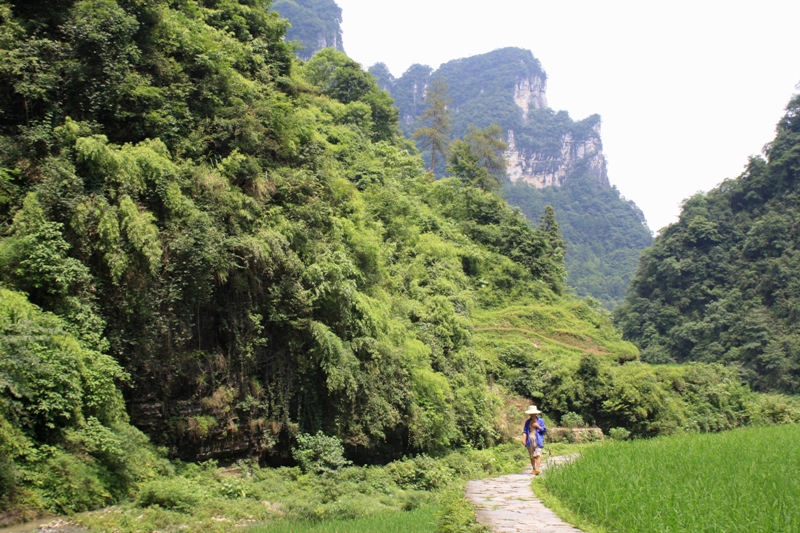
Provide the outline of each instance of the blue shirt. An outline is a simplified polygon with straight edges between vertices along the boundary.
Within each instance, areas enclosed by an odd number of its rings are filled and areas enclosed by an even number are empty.
[[[545,421],[539,416],[535,421],[540,427],[541,429],[534,428],[534,438],[536,447],[544,448],[544,439]],[[525,421],[523,432],[525,435],[525,446],[528,447],[531,445],[530,438],[532,418]]]

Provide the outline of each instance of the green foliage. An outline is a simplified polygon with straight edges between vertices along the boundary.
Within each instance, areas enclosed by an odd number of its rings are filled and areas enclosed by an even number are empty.
[[[462,491],[454,491],[445,498],[444,510],[439,520],[437,531],[439,533],[484,533],[488,531],[486,527],[476,522],[476,514],[472,503],[462,496]]]
[[[743,532],[755,529],[765,531],[793,531],[800,527],[800,517],[795,504],[799,489],[795,480],[800,468],[800,456],[794,443],[800,435],[800,428],[794,425],[733,431],[716,435],[684,435],[646,441],[608,443],[586,449],[575,463],[548,471],[543,480],[545,489],[582,520],[611,532],[703,531],[716,530]]]
[[[501,126],[495,123],[483,129],[479,129],[471,125],[468,128],[468,132],[464,137],[465,140],[479,159],[479,163],[487,173],[499,179],[505,176],[506,170],[506,163],[502,153],[508,148],[508,144],[503,140],[504,132]]]
[[[798,291],[797,276],[800,271],[796,218],[800,205],[797,189],[798,148],[800,144],[799,96],[789,103],[786,116],[778,125],[777,137],[766,149],[766,160],[754,157],[741,177],[726,182],[705,194],[699,194],[684,202],[680,220],[663,231],[643,256],[631,286],[631,295],[617,314],[617,321],[627,337],[642,347],[643,359],[654,363],[694,361],[719,362],[738,368],[743,378],[758,390],[800,391],[800,340],[796,332]]]
[[[297,436],[298,446],[292,450],[293,457],[302,470],[307,473],[312,472],[316,473],[333,472],[351,463],[343,458],[344,449],[339,439],[325,435],[320,431],[316,435],[302,434]]]
[[[451,147],[448,162],[447,171],[460,179],[465,185],[479,188],[485,191],[493,191],[500,188],[500,178],[505,176],[505,162],[502,153],[507,147],[506,143],[500,139],[503,130],[496,124],[482,130],[472,127],[464,139],[455,141]]]
[[[621,339],[621,333],[613,329],[607,312],[582,303],[574,303],[572,309],[562,303],[522,305],[475,313],[475,349],[499,383],[515,393],[533,399],[551,420],[558,420],[569,412],[579,415],[585,422],[599,426],[606,433],[613,428],[624,428],[639,437],[687,431],[715,432],[753,424],[766,424],[800,420],[800,404],[792,397],[756,394],[748,389],[734,370],[718,365],[699,364],[679,365],[650,365],[637,362],[637,348]]]
[[[181,477],[154,480],[145,483],[140,486],[136,502],[139,506],[145,508],[153,506],[158,506],[164,509],[188,513],[192,512],[199,503],[204,492],[194,483]]]
[[[300,523],[291,521],[279,521],[252,529],[257,533],[337,533],[343,531],[351,533],[435,533],[437,529],[437,516],[438,508],[434,506],[426,506],[421,508],[410,510],[411,512],[396,511],[370,517],[347,520],[334,520],[319,522]]]
[[[612,428],[609,432],[609,436],[612,440],[616,440],[620,441],[625,440],[630,436],[631,432],[624,428],[618,427],[616,428]]]
[[[330,49],[325,49],[315,55],[302,69],[302,75],[311,83],[322,90],[324,94],[345,104],[351,104],[349,115],[355,117],[360,106],[368,105],[371,112],[371,121],[366,122],[362,119],[353,121],[343,118],[343,123],[359,125],[364,134],[371,134],[372,139],[376,141],[391,139],[396,133],[398,113],[389,94],[378,88],[370,74],[362,70],[361,66],[341,52]]]
[[[119,365],[110,357],[87,348],[77,339],[68,333],[64,321],[51,314],[43,312],[28,302],[24,295],[0,288],[0,348],[4,355],[0,364],[0,414],[34,436],[44,439],[46,433],[56,437],[59,429],[81,426],[93,417],[109,424],[126,419],[122,398],[114,382],[126,377]]]
[[[222,470],[213,461],[184,465],[176,475],[165,476],[141,484],[135,498],[109,510],[82,515],[72,518],[80,524],[97,530],[114,530],[127,533],[145,530],[166,530],[182,526],[193,531],[221,532],[259,522],[256,531],[358,531],[363,527],[367,531],[433,531],[450,523],[450,531],[469,531],[475,515],[462,497],[464,480],[519,471],[527,461],[527,451],[516,442],[487,450],[465,450],[435,458],[424,456],[392,462],[385,466],[343,467],[334,471],[302,473],[299,468],[264,468],[251,461],[243,461]],[[454,507],[450,507],[454,500],[462,500]],[[453,529],[456,523],[465,530]],[[397,525],[408,523],[405,529]]]
[[[128,377],[111,357],[91,349],[69,332],[65,321],[32,305],[23,294],[0,288],[0,395],[0,482],[4,487],[0,508],[12,506],[47,512],[68,513],[87,510],[114,502],[126,496],[136,483],[169,470],[168,465],[150,445],[146,436],[128,424],[122,396],[115,383]]]
[[[585,422],[582,417],[578,414],[572,412],[568,412],[562,416],[560,423],[562,427],[571,428],[575,428],[584,426]]]

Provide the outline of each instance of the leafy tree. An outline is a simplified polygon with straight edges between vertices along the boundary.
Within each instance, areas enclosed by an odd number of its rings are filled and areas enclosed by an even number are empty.
[[[543,216],[548,205],[553,207],[559,230],[563,234],[565,262],[568,274],[567,283],[580,296],[591,296],[608,308],[613,308],[624,300],[629,282],[635,273],[641,251],[652,242],[652,237],[641,214],[636,207],[622,197],[617,189],[599,187],[578,168],[560,188],[551,187],[542,190],[521,182],[506,186],[505,196],[512,205],[519,206],[529,219],[536,220]]]
[[[345,104],[358,101],[369,105],[372,122],[365,126],[374,140],[388,140],[396,135],[398,114],[391,98],[386,91],[378,89],[372,76],[361,69],[360,65],[341,52],[329,48],[320,52],[305,65],[303,72],[309,82],[323,89],[323,93]]]
[[[473,127],[464,140],[457,140],[452,146],[448,160],[447,171],[459,177],[466,185],[480,188],[487,191],[493,191],[500,188],[500,179],[505,173],[505,160],[502,153],[507,147],[506,143],[500,139],[502,132],[499,126],[494,125],[481,131]]]
[[[508,145],[504,138],[504,130],[497,124],[493,124],[483,129],[478,129],[472,125],[468,128],[468,132],[464,139],[478,158],[481,165],[488,174],[495,177],[499,182],[506,174],[506,161],[503,154],[507,149]]]
[[[452,102],[448,94],[448,83],[442,78],[434,78],[425,90],[425,104],[426,108],[418,120],[429,125],[418,127],[412,136],[415,140],[419,140],[424,148],[430,148],[431,160],[430,169],[432,173],[436,167],[436,153],[440,154],[445,159],[449,149],[451,125],[451,113],[448,107]]]
[[[497,188],[500,184],[486,170],[481,164],[478,156],[467,142],[459,139],[454,142],[451,147],[448,159],[449,164],[446,170],[461,180],[465,185],[478,188],[489,191]]]

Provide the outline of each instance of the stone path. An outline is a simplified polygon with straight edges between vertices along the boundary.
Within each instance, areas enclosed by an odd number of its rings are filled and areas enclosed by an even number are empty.
[[[577,529],[564,522],[554,513],[542,504],[534,495],[530,487],[532,478],[530,466],[524,473],[507,475],[494,478],[471,481],[467,484],[466,495],[475,507],[478,521],[497,533],[582,533]],[[543,463],[542,468],[552,467],[574,459],[577,455],[551,457]]]

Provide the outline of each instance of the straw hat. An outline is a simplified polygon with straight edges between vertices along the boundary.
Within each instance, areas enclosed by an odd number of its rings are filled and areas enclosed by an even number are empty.
[[[542,412],[534,405],[530,405],[528,409],[525,412],[525,414],[541,414]]]

